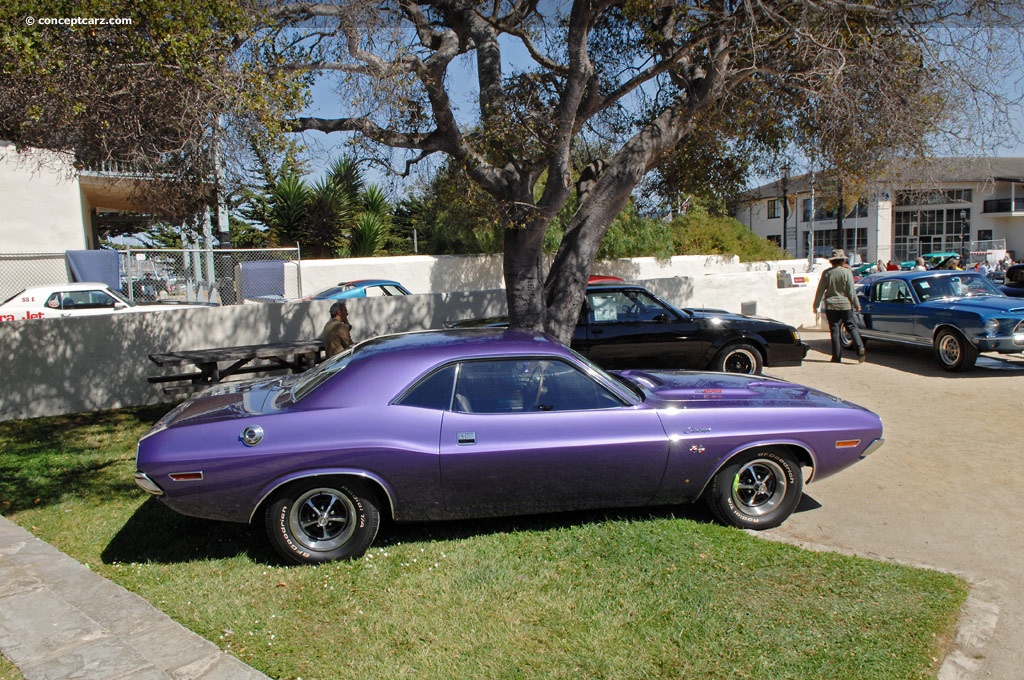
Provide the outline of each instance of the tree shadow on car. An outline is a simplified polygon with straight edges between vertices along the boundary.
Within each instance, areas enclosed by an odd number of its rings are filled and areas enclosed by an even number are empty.
[[[249,525],[192,518],[174,512],[155,499],[148,499],[139,508],[110,541],[101,554],[103,563],[145,563],[170,564],[213,559],[227,559],[243,555],[258,563],[277,566],[290,565],[274,552],[266,538],[261,520]],[[713,524],[712,516],[703,503],[681,505],[563,512],[521,516],[411,523],[383,522],[373,546],[427,543],[438,541],[463,540],[485,535],[548,530],[613,521],[639,522],[657,519],[680,519]]]

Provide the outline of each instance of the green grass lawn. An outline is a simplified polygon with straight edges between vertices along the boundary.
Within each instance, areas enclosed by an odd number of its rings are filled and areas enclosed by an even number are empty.
[[[711,524],[701,508],[669,508],[416,525],[384,525],[373,548],[361,560],[310,567],[285,566],[275,557],[258,528],[179,517],[133,487],[135,441],[165,409],[158,408],[0,423],[0,506],[4,515],[98,572],[141,595],[181,623],[274,678],[778,678],[933,678],[951,638],[967,586],[955,576],[832,554],[808,552]],[[0,663],[0,678],[11,672]]]
[[[23,677],[16,666],[4,657],[0,656],[0,680],[23,680]]]

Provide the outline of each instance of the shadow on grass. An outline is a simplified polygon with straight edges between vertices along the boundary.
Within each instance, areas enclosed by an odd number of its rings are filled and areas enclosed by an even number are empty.
[[[156,499],[151,498],[142,504],[108,544],[101,554],[103,563],[179,563],[215,559],[227,559],[244,555],[257,562],[274,563],[276,559],[264,536],[260,526],[206,520],[184,516],[173,511]]]
[[[251,525],[196,519],[177,514],[155,499],[150,499],[141,506],[104,549],[100,557],[104,563],[180,563],[204,560],[228,559],[244,555],[254,562],[277,566],[285,565],[270,546],[259,519]],[[567,512],[512,517],[413,523],[384,522],[373,545],[382,546],[468,539],[484,535],[542,531],[613,521],[643,522],[647,520],[676,518],[711,524],[712,518],[703,502],[687,505]]]
[[[163,406],[30,419],[0,423],[0,512],[9,513],[57,504],[70,496],[105,498],[134,492],[134,483],[123,471],[130,466],[137,440],[168,408]]]

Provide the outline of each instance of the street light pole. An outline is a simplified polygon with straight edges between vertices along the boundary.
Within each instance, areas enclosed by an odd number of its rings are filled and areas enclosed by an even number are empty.
[[[789,212],[788,203],[788,189],[790,168],[788,164],[784,164],[781,169],[782,173],[782,189],[783,217],[782,240],[782,249],[788,253],[788,240],[787,236]]]

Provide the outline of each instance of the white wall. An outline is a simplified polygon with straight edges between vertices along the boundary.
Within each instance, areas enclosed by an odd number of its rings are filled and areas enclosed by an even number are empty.
[[[13,145],[0,141],[0,248],[0,252],[60,252],[87,248],[83,220],[83,209],[80,188],[65,157],[55,153],[33,150],[20,155]]]
[[[161,384],[150,384],[146,377],[174,373],[173,369],[159,368],[148,359],[149,353],[312,339],[318,337],[327,318],[330,301],[312,301],[181,310],[172,309],[147,313],[10,322],[0,325],[0,367],[4,389],[0,391],[0,421],[5,420],[169,402],[175,398],[164,395]],[[702,274],[664,277],[638,281],[677,306],[721,308],[775,318],[799,327],[813,327],[817,324],[811,306],[818,273],[811,273],[806,287],[777,288],[777,264],[749,267],[760,271],[729,271],[749,268],[732,261],[721,263],[726,273],[705,275],[705,257],[687,262]],[[384,333],[439,328],[452,321],[504,314],[507,309],[503,290],[486,290],[474,292],[447,292],[400,297],[359,299],[348,302],[356,342]],[[669,271],[666,265],[652,260],[634,264],[638,271]],[[482,265],[480,270],[472,268],[463,276],[468,281],[488,268]],[[435,281],[456,275],[437,271]],[[798,269],[807,263],[798,260],[789,271]]]
[[[502,258],[498,255],[480,256],[421,256],[354,258],[327,260],[303,260],[301,264],[302,292],[307,296],[342,282],[364,279],[377,278],[396,280],[414,293],[429,293],[503,288]],[[785,270],[793,272],[804,272],[807,268],[806,259],[774,262],[742,263],[735,257],[711,256],[677,256],[668,259],[638,258],[598,261],[593,268],[593,273],[619,276],[627,281],[677,277],[700,277],[714,274]]]

